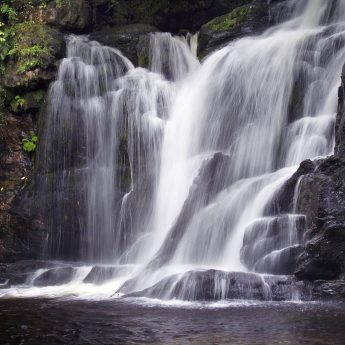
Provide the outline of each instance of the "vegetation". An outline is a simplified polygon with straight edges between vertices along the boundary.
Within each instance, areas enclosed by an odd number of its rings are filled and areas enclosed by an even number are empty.
[[[228,14],[216,18],[207,24],[207,25],[212,31],[217,32],[222,32],[230,30],[234,28],[244,22],[250,12],[250,7],[249,5],[245,5],[237,8]]]
[[[30,153],[34,152],[36,150],[38,138],[36,134],[32,131],[30,133],[30,138],[26,138],[22,140],[23,148],[24,151]]]
[[[24,106],[26,102],[25,99],[18,95],[12,100],[11,105],[11,109],[15,112],[17,112],[21,110]]]

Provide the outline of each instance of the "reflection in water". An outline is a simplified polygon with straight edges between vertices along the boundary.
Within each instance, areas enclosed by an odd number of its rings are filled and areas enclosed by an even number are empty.
[[[314,344],[331,345],[344,344],[345,334],[345,310],[343,305],[318,304],[264,303],[245,302],[227,305],[223,302],[215,304],[195,304],[185,303],[176,307],[162,303],[153,304],[133,302],[106,301],[102,302],[34,300],[0,300],[0,344],[7,344],[121,344],[220,344]]]

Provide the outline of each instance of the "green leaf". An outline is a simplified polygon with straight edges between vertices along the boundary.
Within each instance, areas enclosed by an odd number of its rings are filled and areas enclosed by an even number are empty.
[[[36,144],[31,141],[26,141],[25,143],[24,141],[23,148],[25,152],[30,152],[28,153],[35,151],[36,147]]]

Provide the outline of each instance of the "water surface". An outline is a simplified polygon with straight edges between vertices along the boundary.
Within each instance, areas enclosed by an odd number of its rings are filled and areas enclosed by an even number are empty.
[[[248,302],[238,303],[194,304],[173,302],[157,303],[146,300],[139,301],[128,301],[118,300],[102,301],[19,299],[0,300],[0,344],[93,344],[244,344],[309,344],[336,345],[345,343],[345,309],[343,304],[300,303],[264,303]]]

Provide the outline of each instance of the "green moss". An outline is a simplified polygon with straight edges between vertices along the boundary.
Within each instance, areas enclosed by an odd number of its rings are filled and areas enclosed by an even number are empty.
[[[22,142],[23,146],[23,150],[28,153],[31,153],[35,151],[36,150],[38,138],[36,134],[32,131],[30,133],[30,137],[28,138],[23,139]]]
[[[245,5],[235,9],[228,14],[218,17],[214,19],[208,23],[206,25],[207,28],[215,32],[224,32],[232,29],[238,26],[245,21],[249,13],[250,13],[251,7],[250,5]]]
[[[46,68],[52,58],[52,53],[50,45],[50,29],[44,25],[36,22],[29,21],[14,25],[11,30],[13,37],[12,47],[7,54],[12,59],[16,62],[17,70],[18,73],[23,73],[39,67]]]

